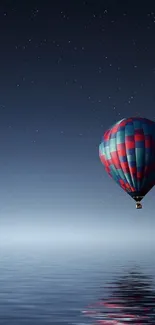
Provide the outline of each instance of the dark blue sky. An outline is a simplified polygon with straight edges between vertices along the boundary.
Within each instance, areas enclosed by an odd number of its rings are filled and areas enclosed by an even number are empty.
[[[30,1],[1,1],[0,8],[0,160],[0,216],[1,233],[5,236],[34,236],[34,228],[39,237],[46,236],[47,232],[51,236],[86,236],[93,238],[128,238],[140,236],[149,238],[155,222],[153,217],[154,201],[154,188],[144,200],[144,209],[136,212],[134,201],[117,186],[106,174],[98,158],[98,148],[102,135],[110,125],[124,117],[140,115],[155,120],[155,1],[136,2],[88,0],[48,1]]]

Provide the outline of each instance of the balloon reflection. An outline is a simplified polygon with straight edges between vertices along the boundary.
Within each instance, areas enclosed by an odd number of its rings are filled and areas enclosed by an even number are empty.
[[[97,320],[94,325],[109,325],[134,324],[155,324],[155,292],[152,287],[153,287],[152,278],[141,273],[137,271],[132,271],[122,276],[115,282],[111,284],[111,296],[107,299],[102,299],[93,305],[88,306],[87,310],[83,311],[85,315]]]

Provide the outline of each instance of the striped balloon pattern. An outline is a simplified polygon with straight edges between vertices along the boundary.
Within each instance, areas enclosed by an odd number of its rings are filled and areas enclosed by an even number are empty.
[[[104,166],[106,171],[120,186],[123,189],[134,199],[138,198],[138,202],[148,193],[155,184],[155,122],[149,120],[145,118],[136,117],[138,118],[125,118],[118,122],[105,132],[99,147],[99,153],[100,159]]]

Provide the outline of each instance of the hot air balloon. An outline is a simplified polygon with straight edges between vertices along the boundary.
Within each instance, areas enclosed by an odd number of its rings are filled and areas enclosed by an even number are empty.
[[[135,117],[133,118],[125,118],[118,122],[105,132],[99,147],[99,157],[104,166],[106,171],[120,186],[124,190],[136,201],[136,209],[142,209],[141,201],[144,197],[152,188],[155,184],[155,122],[145,118]]]

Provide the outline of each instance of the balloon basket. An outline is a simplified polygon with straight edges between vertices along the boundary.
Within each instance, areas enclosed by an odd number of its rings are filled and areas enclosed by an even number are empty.
[[[142,204],[139,202],[137,202],[136,205],[136,209],[142,209]]]

